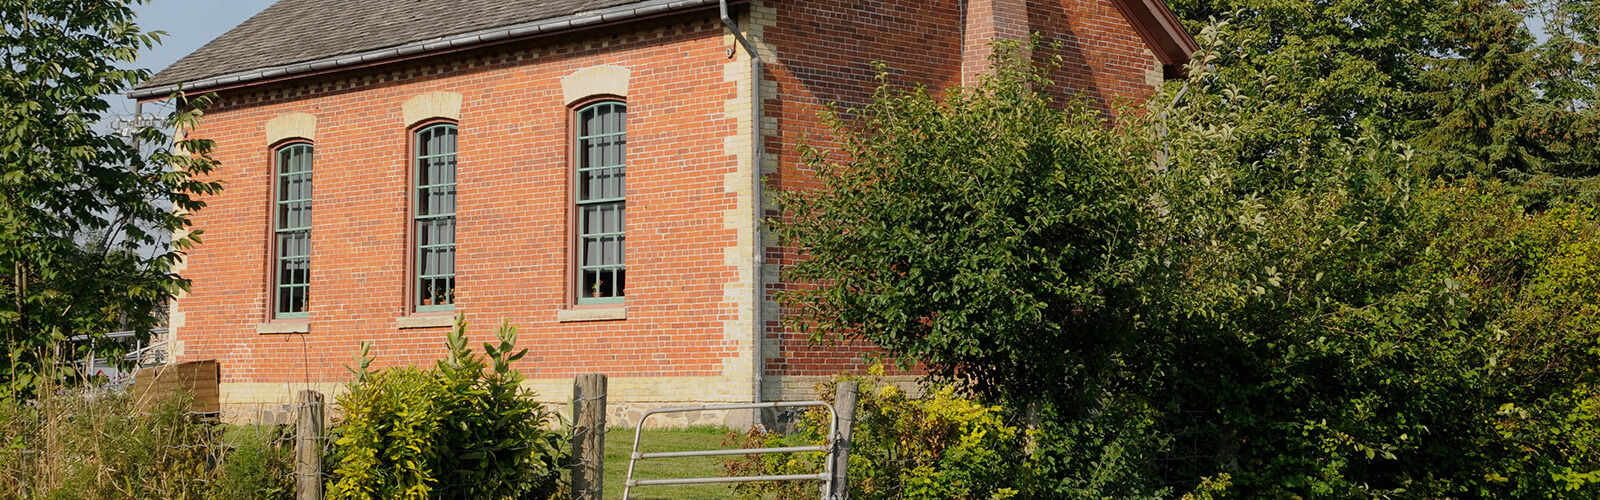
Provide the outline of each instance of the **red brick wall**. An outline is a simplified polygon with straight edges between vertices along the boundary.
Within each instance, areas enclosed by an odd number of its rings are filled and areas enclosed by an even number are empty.
[[[724,262],[724,250],[734,244],[735,231],[724,228],[722,211],[735,208],[735,195],[724,188],[724,178],[739,166],[722,144],[736,123],[723,109],[738,87],[724,78],[723,27],[707,13],[654,30],[660,23],[617,28],[582,39],[532,42],[292,84],[224,93],[198,133],[218,141],[219,177],[228,187],[194,218],[205,242],[191,253],[185,275],[194,281],[193,291],[181,300],[183,359],[220,359],[223,382],[324,382],[340,380],[360,341],[373,341],[380,365],[429,364],[441,354],[446,328],[396,330],[395,319],[405,315],[408,131],[401,114],[404,101],[428,91],[461,93],[458,235],[458,310],[466,313],[475,346],[504,318],[520,326],[522,346],[532,350],[520,367],[534,377],[559,378],[595,371],[621,376],[719,376],[724,360],[735,355],[737,339],[726,338],[723,322],[738,311],[724,299],[723,286],[738,270]],[[567,112],[560,82],[577,69],[604,64],[631,67],[628,187],[628,320],[557,324],[556,311],[566,305],[568,218]],[[262,126],[273,117],[297,111],[316,115],[312,282],[309,335],[262,336],[255,328],[266,319],[269,185],[272,165]]]
[[[219,177],[229,186],[195,217],[206,242],[191,254],[186,272],[195,289],[181,300],[183,359],[218,359],[224,383],[339,382],[360,341],[373,341],[380,366],[430,363],[440,355],[445,328],[396,330],[395,319],[405,315],[408,136],[401,103],[428,91],[461,93],[457,309],[467,313],[475,346],[504,318],[521,327],[523,346],[532,350],[519,367],[535,378],[558,379],[593,370],[617,377],[744,377],[727,365],[749,339],[730,328],[741,311],[724,287],[742,272],[726,255],[741,244],[723,216],[740,208],[729,179],[743,168],[724,139],[736,136],[739,117],[726,106],[744,86],[727,76],[745,63],[724,57],[731,40],[712,13],[610,28],[571,38],[529,42],[226,93],[198,133],[218,141]],[[802,190],[815,185],[799,162],[797,143],[826,133],[817,116],[824,102],[858,107],[871,96],[877,59],[887,63],[892,83],[947,88],[963,81],[964,14],[961,0],[765,0],[756,7],[777,15],[760,39],[775,50],[766,67],[766,142],[769,187]],[[628,320],[558,324],[555,312],[566,305],[568,218],[567,115],[560,79],[580,69],[605,64],[632,68],[629,108]],[[271,156],[262,127],[274,117],[299,111],[317,116],[310,334],[262,336],[255,329],[266,317]],[[1062,95],[1080,93],[1105,110],[1117,98],[1141,99],[1151,91],[1145,75],[1159,69],[1146,47],[1108,1],[1091,0],[1080,3],[1031,1],[1027,10],[1029,29],[1064,43],[1065,66],[1055,75]],[[858,369],[870,347],[855,342],[821,347],[781,328],[779,317],[766,316],[766,373],[776,378],[818,376]],[[794,261],[793,249],[769,246],[764,253],[770,270]],[[769,292],[789,285],[767,282]]]
[[[826,102],[854,108],[867,102],[876,84],[872,61],[885,61],[892,85],[923,84],[936,91],[963,83],[963,77],[987,69],[987,64],[963,67],[963,55],[985,61],[989,50],[963,42],[1017,37],[1018,21],[1028,25],[1023,32],[1040,32],[1045,43],[1061,42],[1062,68],[1053,74],[1058,98],[1080,96],[1105,112],[1120,98],[1138,104],[1154,91],[1146,76],[1161,69],[1144,42],[1108,0],[1026,1],[1026,20],[1018,20],[1021,0],[966,0],[974,14],[985,13],[999,17],[990,21],[966,19],[961,0],[805,1],[768,1],[776,10],[776,25],[765,27],[765,40],[777,53],[766,75],[778,90],[764,102],[779,124],[764,144],[769,155],[778,158],[777,171],[768,174],[769,187],[782,190],[815,188],[815,183],[801,163],[797,145],[808,137],[813,145],[826,145],[824,126],[815,118]],[[778,348],[765,351],[767,375],[779,380],[788,377],[815,377],[860,369],[870,346],[855,341],[819,347],[801,335],[782,328],[778,318],[765,318],[767,343]],[[768,267],[782,267],[794,262],[796,254],[792,248],[768,247],[766,253]],[[768,283],[768,290],[780,290],[795,284]],[[1035,51],[1036,60],[1050,55],[1050,50]],[[986,33],[963,33],[963,26]],[[769,391],[780,382],[768,380]]]
[[[1140,104],[1154,92],[1149,77],[1159,77],[1162,69],[1154,54],[1109,0],[1054,1],[1030,1],[1028,11],[1032,30],[1043,34],[1045,44],[1060,42],[1061,67],[1051,75],[1058,100],[1075,96],[1084,99],[1102,111],[1113,111],[1116,100],[1123,99],[1130,104]],[[1036,60],[1048,56],[1051,51],[1041,50],[1033,54]]]

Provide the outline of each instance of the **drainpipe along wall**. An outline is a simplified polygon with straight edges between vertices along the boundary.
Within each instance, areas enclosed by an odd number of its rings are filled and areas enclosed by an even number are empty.
[[[753,386],[751,398],[752,402],[763,402],[764,364],[763,348],[765,333],[763,314],[765,300],[764,273],[764,247],[762,233],[762,221],[764,212],[762,171],[764,162],[762,98],[763,62],[758,50],[743,33],[731,14],[728,0],[719,0],[721,20],[732,33],[749,56],[751,65],[752,181],[751,201],[752,207],[753,269],[753,300],[752,304],[753,338]],[[728,57],[733,58],[736,50],[730,47]]]

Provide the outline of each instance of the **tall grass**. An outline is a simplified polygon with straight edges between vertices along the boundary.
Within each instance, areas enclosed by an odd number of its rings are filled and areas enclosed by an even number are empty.
[[[188,411],[193,397],[183,395],[152,401],[138,401],[126,392],[52,388],[33,401],[0,400],[0,499],[136,499],[155,498],[181,500],[288,498],[292,493],[289,447],[277,440],[231,446],[223,441],[224,426],[199,421]]]

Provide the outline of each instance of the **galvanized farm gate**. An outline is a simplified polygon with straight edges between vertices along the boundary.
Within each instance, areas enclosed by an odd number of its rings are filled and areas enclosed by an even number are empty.
[[[634,486],[779,481],[822,481],[820,498],[824,500],[847,500],[847,466],[857,387],[855,382],[841,384],[834,404],[821,401],[776,402],[715,405],[651,409],[645,412],[637,423],[623,498],[627,500]],[[830,413],[828,438],[822,445],[761,448],[698,450],[667,452],[640,452],[642,430],[646,422],[652,415],[703,411],[756,410],[805,407],[824,407]],[[823,472],[815,474],[772,475],[659,479],[636,479],[634,475],[638,460],[694,457],[800,453],[821,452],[827,455]]]

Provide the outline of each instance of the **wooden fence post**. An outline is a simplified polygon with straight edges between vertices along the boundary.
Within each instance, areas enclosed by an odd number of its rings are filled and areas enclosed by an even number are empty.
[[[838,435],[834,444],[832,480],[833,491],[828,492],[827,500],[849,500],[848,469],[849,457],[853,441],[853,425],[858,396],[859,382],[848,381],[838,384],[834,405],[838,420]]]
[[[322,452],[324,436],[323,419],[324,412],[323,395],[315,391],[305,390],[299,393],[299,404],[297,415],[295,453],[295,467],[297,500],[323,500],[322,461]]]
[[[601,500],[603,493],[603,475],[604,441],[606,426],[606,410],[607,376],[600,374],[592,373],[581,375],[575,379],[572,403],[574,428],[572,455],[572,496],[574,500]]]
[[[1037,432],[1040,425],[1040,406],[1038,402],[1031,402],[1026,404],[1024,411],[1025,452],[1029,457],[1036,453],[1038,447],[1037,438]]]
[[[1040,405],[1037,401],[1025,404],[1023,415],[1024,419],[1025,447],[1024,452],[1027,457],[1032,457],[1038,452],[1038,430],[1040,426]],[[1018,500],[1031,500],[1035,498],[1033,492],[1025,491],[1018,496]]]

